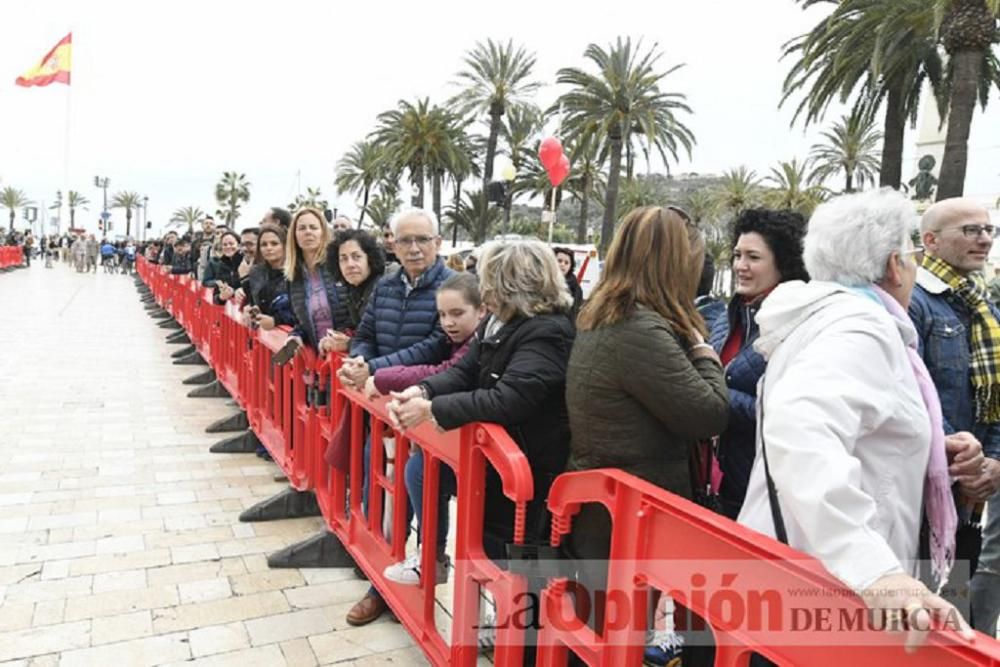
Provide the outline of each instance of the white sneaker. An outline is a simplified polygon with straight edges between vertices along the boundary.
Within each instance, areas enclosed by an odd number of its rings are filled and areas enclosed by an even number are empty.
[[[402,561],[386,567],[382,574],[389,580],[404,585],[420,585],[420,562],[421,554],[419,550]],[[446,554],[443,561],[437,561],[435,584],[442,584],[448,582],[450,560]]]

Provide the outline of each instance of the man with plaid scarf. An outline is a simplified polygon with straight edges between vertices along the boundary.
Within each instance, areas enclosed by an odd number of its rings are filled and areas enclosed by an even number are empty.
[[[920,337],[920,350],[940,395],[960,524],[958,561],[969,561],[975,569],[969,587],[971,595],[971,617],[975,628],[993,637],[1000,611],[1000,447],[1000,311],[990,303],[982,271],[999,229],[992,224],[987,209],[970,199],[955,198],[938,202],[927,210],[921,222],[921,236],[925,251],[908,311]],[[984,457],[976,470],[958,470],[957,460],[968,460],[981,441]],[[988,521],[982,532],[982,547],[979,551],[977,530],[967,524],[976,524],[986,500]]]

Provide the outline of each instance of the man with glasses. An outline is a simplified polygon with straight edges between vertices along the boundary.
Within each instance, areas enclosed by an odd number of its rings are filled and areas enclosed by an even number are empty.
[[[928,209],[920,223],[924,252],[909,310],[920,338],[920,349],[940,396],[949,457],[967,458],[968,452],[978,449],[980,441],[986,458],[977,476],[957,476],[956,498],[960,524],[956,562],[969,562],[974,574],[970,582],[972,622],[975,628],[993,637],[1000,611],[1000,486],[1000,313],[990,302],[982,272],[998,230],[991,222],[987,209],[970,199],[955,198],[938,202]],[[988,501],[988,523],[982,531],[982,547],[979,551],[976,530],[983,501]]]
[[[446,356],[447,341],[439,322],[436,300],[437,287],[453,273],[437,255],[441,242],[438,230],[438,221],[433,212],[412,208],[395,216],[390,225],[395,235],[395,247],[402,268],[380,280],[373,290],[360,324],[351,342],[350,358],[343,361],[338,377],[345,386],[361,390],[369,376],[380,368],[399,365],[439,364]],[[348,614],[347,622],[354,626],[364,625],[377,619],[387,608],[385,601],[373,586]],[[369,447],[366,443],[363,498],[367,501]]]

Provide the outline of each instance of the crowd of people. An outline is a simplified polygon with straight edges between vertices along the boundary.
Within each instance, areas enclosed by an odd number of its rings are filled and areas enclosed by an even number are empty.
[[[197,234],[168,236],[139,250],[172,274],[197,276],[218,303],[238,303],[250,327],[290,327],[285,359],[302,347],[346,354],[338,375],[342,385],[374,397],[386,395],[393,427],[406,430],[427,421],[446,431],[475,421],[501,424],[528,457],[536,488],[526,519],[527,540],[547,544],[550,531],[545,501],[551,483],[562,471],[619,468],[814,556],[872,608],[908,629],[907,644],[919,644],[931,617],[957,618],[949,597],[971,596],[971,622],[993,636],[1000,611],[1000,511],[984,512],[1000,503],[1000,314],[989,298],[982,272],[997,231],[984,208],[964,198],[937,202],[919,219],[910,201],[888,190],[837,197],[819,207],[808,222],[794,212],[751,208],[737,217],[731,241],[734,295],[727,305],[711,294],[714,272],[699,229],[678,206],[640,208],[625,214],[610,245],[599,282],[585,303],[574,276],[573,252],[530,240],[488,243],[467,261],[444,261],[436,216],[418,208],[399,213],[381,239],[346,224],[334,228],[317,209],[271,209],[258,226],[236,232],[207,219]],[[435,554],[437,582],[448,580],[448,502],[456,487],[453,472],[442,468],[435,526],[423,523],[423,457],[417,449],[403,472],[421,545],[426,532]],[[589,562],[608,559],[612,520],[602,508],[585,506],[575,521],[564,557]],[[512,534],[514,510],[492,474],[487,478],[484,551],[503,562]],[[347,615],[352,626],[370,623],[387,610],[374,585]],[[385,578],[407,585],[420,582],[420,551],[386,569]],[[647,652],[651,661],[667,664],[681,651],[677,636]],[[587,586],[601,589],[600,575]]]
[[[9,232],[0,245],[16,246],[22,249],[24,266],[30,267],[32,260],[42,258],[46,268],[53,268],[54,264],[60,261],[73,265],[78,273],[98,272],[99,265],[105,273],[118,273],[129,275],[133,274],[138,247],[132,239],[114,241],[104,238],[98,240],[95,235],[82,232],[46,235],[37,238],[30,230]]]

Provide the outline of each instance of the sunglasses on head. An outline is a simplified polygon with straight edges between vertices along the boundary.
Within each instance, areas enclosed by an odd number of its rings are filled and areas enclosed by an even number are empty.
[[[683,219],[685,223],[689,224],[693,222],[690,215],[682,208],[678,206],[674,205],[667,205],[662,208],[664,208],[675,213]]]

